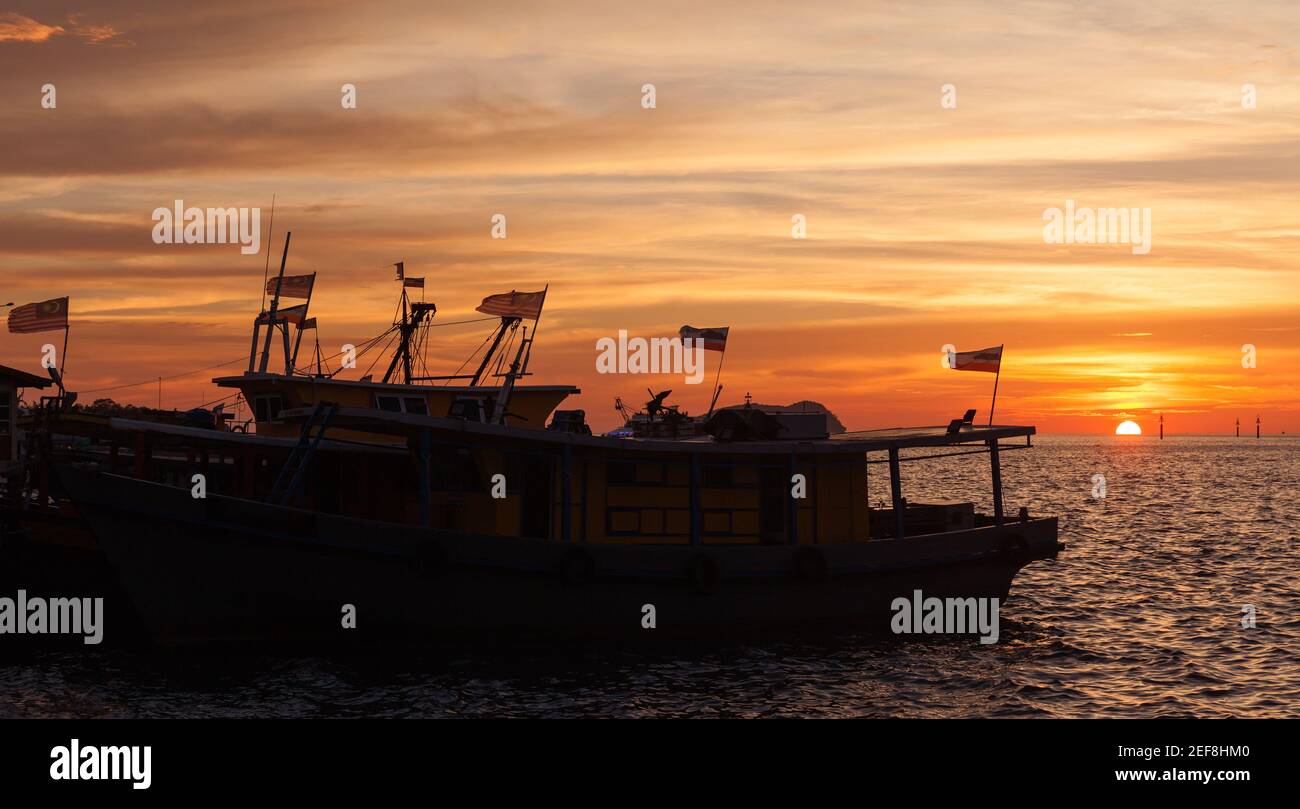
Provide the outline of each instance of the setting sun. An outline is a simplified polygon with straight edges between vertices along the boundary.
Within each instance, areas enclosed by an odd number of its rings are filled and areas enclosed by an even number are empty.
[[[1125,421],[1117,425],[1115,435],[1142,435],[1141,427],[1135,421]]]

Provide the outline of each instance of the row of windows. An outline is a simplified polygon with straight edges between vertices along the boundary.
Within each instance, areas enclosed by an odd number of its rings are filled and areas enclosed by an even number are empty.
[[[415,396],[403,397],[388,395],[375,396],[377,408],[382,411],[425,416],[429,414],[425,397]],[[283,409],[283,398],[278,395],[253,396],[253,407],[256,420],[260,423],[274,423],[279,421],[280,414]]]
[[[414,396],[402,397],[390,395],[376,395],[376,404],[379,410],[386,412],[403,413],[414,415],[428,416],[427,400],[420,396]]]
[[[689,486],[689,465],[685,462],[655,462],[610,460],[606,466],[607,484],[619,486],[635,486],[654,485]],[[760,486],[764,488],[782,488],[789,485],[785,468],[777,465],[767,465],[757,468],[751,465],[715,464],[704,463],[701,468],[702,485],[707,488],[724,488]]]
[[[690,536],[690,513],[688,509],[647,507],[606,507],[606,532],[611,535],[674,536]],[[765,503],[763,508],[755,509],[703,509],[701,515],[701,531],[704,536],[736,536],[783,535],[786,530],[784,506],[778,502],[774,508]]]

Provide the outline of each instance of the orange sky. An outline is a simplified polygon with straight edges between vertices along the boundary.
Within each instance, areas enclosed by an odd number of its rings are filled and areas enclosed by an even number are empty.
[[[552,285],[532,365],[534,383],[573,383],[597,428],[614,427],[613,395],[639,403],[650,386],[695,413],[706,407],[717,354],[709,354],[707,384],[687,387],[680,378],[596,375],[595,341],[623,329],[642,337],[672,335],[680,325],[731,326],[722,402],[822,400],[851,428],[944,422],[975,406],[985,418],[993,376],[942,370],[939,350],[1007,344],[997,420],[1037,424],[1044,432],[1109,432],[1125,417],[1153,432],[1159,410],[1173,432],[1223,432],[1262,413],[1266,432],[1300,432],[1300,282],[1297,278],[1300,92],[1294,8],[1283,2],[1195,8],[1183,3],[1140,4],[570,3],[231,2],[200,8],[161,2],[20,5],[0,20],[0,304],[70,295],[74,325],[66,370],[70,389],[153,404],[157,385],[89,392],[245,357],[265,260],[230,245],[154,245],[151,214],[157,206],[262,206],[264,226],[276,194],[274,254],[291,228],[290,273],[319,273],[313,308],[327,354],[384,330],[397,293],[388,264],[405,260],[408,274],[425,276],[441,322],[466,319],[484,294]],[[1152,251],[1135,256],[1128,245],[1045,245],[1042,213],[1071,199],[1079,206],[1151,208]],[[449,374],[483,338],[490,323],[435,329],[431,365]],[[185,409],[217,396],[208,371],[163,383],[163,405]],[[4,335],[0,363],[38,370],[41,346],[58,335]],[[508,239],[490,239],[490,216],[507,214]],[[340,108],[341,84],[357,85],[357,109]],[[807,217],[807,239],[791,239],[792,215]],[[41,108],[41,85],[56,85],[57,108]],[[956,109],[940,106],[942,85],[956,86]],[[641,107],[643,84],[656,85],[656,109]],[[1241,367],[1245,343],[1257,346],[1257,368]],[[1242,108],[1242,84],[1256,87],[1257,108]]]

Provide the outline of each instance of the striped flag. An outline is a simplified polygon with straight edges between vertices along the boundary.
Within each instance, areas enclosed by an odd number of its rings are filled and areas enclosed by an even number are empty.
[[[314,274],[295,276],[286,276],[282,279],[271,278],[267,281],[266,292],[273,296],[276,292],[277,281],[279,283],[279,293],[281,297],[310,298],[314,282]]]
[[[416,288],[423,289],[425,279],[422,277],[403,278],[403,288]]]
[[[691,339],[702,340],[704,350],[724,351],[730,327],[704,328],[696,328],[688,325],[681,327],[679,333],[682,340]]]
[[[302,304],[291,307],[278,309],[275,316],[275,320],[285,319],[288,323],[300,325],[304,320],[307,310],[307,304]],[[264,313],[258,317],[258,323],[267,324],[272,322],[269,313]]]
[[[1003,347],[999,346],[975,351],[959,352],[952,355],[951,367],[955,370],[999,373]]]
[[[13,309],[8,316],[8,330],[12,333],[29,333],[62,329],[68,327],[68,297],[62,297],[41,302],[27,304]]]
[[[545,296],[545,291],[531,292],[512,292],[492,295],[485,298],[475,310],[486,314],[507,317],[526,318],[535,320],[539,319]]]

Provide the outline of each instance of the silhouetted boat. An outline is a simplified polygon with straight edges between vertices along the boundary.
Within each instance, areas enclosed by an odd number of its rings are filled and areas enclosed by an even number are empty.
[[[285,279],[283,259],[270,309],[257,317],[247,373],[215,380],[240,391],[253,408],[256,433],[228,429],[224,419],[144,420],[51,410],[41,417],[45,439],[62,431],[79,437],[65,453],[43,452],[49,467],[150,634],[162,642],[395,635],[418,638],[493,633],[582,637],[637,636],[652,611],[655,636],[720,636],[842,626],[884,630],[897,597],[1005,598],[1020,567],[1058,551],[1056,519],[1003,514],[999,453],[1029,446],[1033,426],[973,426],[969,417],[947,426],[831,434],[829,412],[748,406],[715,410],[686,429],[646,429],[630,438],[592,436],[581,410],[554,410],[576,387],[522,385],[534,341],[520,321],[539,318],[544,292],[490,296],[479,309],[502,317],[474,375],[417,376],[433,305],[401,298],[401,316],[391,331],[399,342],[382,380],[343,381],[323,372],[299,373],[286,317],[276,315],[280,285],[292,283],[309,295],[315,276]],[[901,487],[901,463],[975,452],[989,454],[994,514],[977,514],[971,502],[908,505]],[[888,465],[892,507],[873,510],[866,498],[870,464]],[[284,374],[266,368],[273,330],[283,330]],[[344,630],[341,615],[355,608],[358,630]],[[297,315],[301,342],[305,305]]]
[[[88,468],[61,467],[61,482],[86,518],[148,628],[163,641],[338,636],[343,605],[353,605],[367,633],[416,637],[492,633],[577,637],[631,636],[640,633],[644,605],[654,605],[657,635],[719,637],[800,628],[886,629],[891,601],[919,589],[928,596],[1005,598],[1019,568],[1058,551],[1056,518],[1006,520],[1001,513],[997,460],[992,465],[997,514],[976,515],[971,504],[908,506],[898,493],[898,509],[870,510],[865,501],[867,453],[885,452],[895,466],[902,450],[980,444],[997,459],[1000,440],[1032,436],[1032,427],[975,428],[955,433],[937,427],[854,433],[807,441],[641,441],[471,423],[461,420],[338,408],[333,424],[404,440],[410,451],[396,463],[416,467],[405,492],[416,504],[414,519],[370,519],[210,493],[202,500],[187,490]],[[810,483],[806,502],[790,498],[789,480],[802,473]],[[493,501],[491,474],[506,474],[507,496]],[[311,418],[303,409],[284,417]]]

